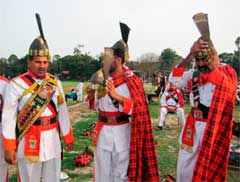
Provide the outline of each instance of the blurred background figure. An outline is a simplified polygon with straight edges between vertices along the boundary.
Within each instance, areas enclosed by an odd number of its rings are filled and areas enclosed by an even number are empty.
[[[82,78],[77,86],[78,90],[77,96],[77,100],[80,101],[78,102],[83,101],[83,80]]]
[[[182,125],[184,125],[185,121],[185,119],[183,105],[184,104],[183,95],[180,89],[176,88],[176,86],[172,83],[170,81],[169,86],[170,87],[166,89],[163,94],[160,102],[161,106],[159,120],[159,125],[158,127],[161,131],[163,127],[163,126],[166,116],[169,112],[171,113],[175,112],[180,120]]]
[[[65,99],[67,103],[68,99],[71,99],[75,101],[76,99],[77,101],[77,94],[75,90],[76,89],[72,89],[69,94],[65,94]]]

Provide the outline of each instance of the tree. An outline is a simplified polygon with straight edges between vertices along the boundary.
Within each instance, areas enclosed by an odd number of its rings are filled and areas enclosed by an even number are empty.
[[[5,58],[0,58],[0,75],[6,75],[7,67],[7,59]]]
[[[238,51],[233,52],[235,53],[227,53],[225,52],[220,54],[219,56],[222,62],[226,63],[232,66],[235,70],[239,78],[240,74],[240,52]]]
[[[175,51],[170,48],[166,48],[168,49],[164,49],[161,54],[159,58],[160,64],[160,70],[165,71],[169,71],[167,72],[171,71],[174,66],[182,59],[181,56],[177,55]]]
[[[139,71],[140,71],[142,75],[144,80],[149,78],[153,73],[155,73],[159,72],[159,63],[158,58],[159,56],[154,53],[146,53],[142,55],[141,55],[134,64],[132,63],[133,64],[127,63],[130,65],[131,65],[134,70]]]
[[[74,48],[73,53],[73,55],[80,56],[81,54],[81,48],[85,46],[81,44],[79,44]]]
[[[219,57],[222,61],[222,62],[226,63],[230,65],[232,65],[234,54],[232,53],[228,53],[224,52],[225,53],[221,53],[219,56]]]
[[[235,43],[238,49],[239,52],[240,50],[240,37],[238,37],[235,41]]]

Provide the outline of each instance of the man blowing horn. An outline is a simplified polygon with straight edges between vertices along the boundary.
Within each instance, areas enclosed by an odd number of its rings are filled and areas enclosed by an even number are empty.
[[[155,182],[159,182],[159,174],[154,144],[153,135],[150,117],[144,90],[142,80],[123,64],[129,59],[127,42],[130,29],[125,24],[120,23],[122,34],[122,40],[117,41],[112,47],[106,49],[103,62],[103,73],[105,80],[106,91],[98,90],[95,99],[90,93],[89,96],[90,100],[96,99],[96,108],[99,114],[95,129],[95,134],[94,141],[96,148],[94,163],[95,182],[109,182],[114,181],[129,182],[143,182],[147,181]],[[98,79],[94,77],[93,82]],[[109,76],[106,72],[109,71]],[[93,100],[91,103],[95,103]],[[98,72],[100,76],[102,75]]]
[[[233,119],[233,115],[234,101],[236,93],[237,77],[233,68],[225,64],[220,64],[219,58],[210,38],[207,15],[203,13],[199,13],[194,16],[194,20],[201,34],[201,36],[193,45],[188,56],[178,65],[174,68],[169,78],[169,80],[179,87],[184,87],[191,82],[192,105],[192,109],[187,118],[185,125],[182,130],[180,138],[180,148],[177,167],[177,182],[195,182],[226,181],[226,175],[228,164],[229,151],[231,136],[231,131]],[[186,70],[188,65],[193,60],[195,60],[195,69]]]

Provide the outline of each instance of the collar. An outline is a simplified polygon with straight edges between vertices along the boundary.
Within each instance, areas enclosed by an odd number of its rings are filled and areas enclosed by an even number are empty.
[[[109,75],[113,78],[111,79],[115,79],[121,77],[123,74],[124,76],[124,70],[121,71],[116,73],[112,73]]]
[[[37,77],[34,73],[29,70],[28,69],[28,74],[33,78],[35,79],[42,80],[46,79],[47,75],[46,73],[45,76],[42,78]]]

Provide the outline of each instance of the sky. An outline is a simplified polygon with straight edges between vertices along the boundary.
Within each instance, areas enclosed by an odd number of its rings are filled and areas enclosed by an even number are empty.
[[[240,35],[240,23],[239,18],[240,0],[0,0],[0,57],[8,58],[12,54],[22,57],[27,54],[30,44],[39,34],[35,16],[36,12],[40,14],[45,35],[52,55],[58,54],[62,56],[68,55],[73,53],[73,49],[79,44],[84,45],[81,49],[83,53],[89,53],[93,56],[99,55],[103,51],[104,47],[111,46],[118,40],[121,39],[121,35],[119,25],[120,21],[126,23],[131,29],[128,42],[131,60],[135,60],[145,53],[153,53],[160,55],[164,49],[169,48],[175,50],[178,55],[185,57],[188,53],[192,44],[200,35],[192,19],[193,15],[199,12],[203,12],[208,14],[211,38],[219,54],[225,52],[231,53],[237,50],[235,43],[236,38]]]

